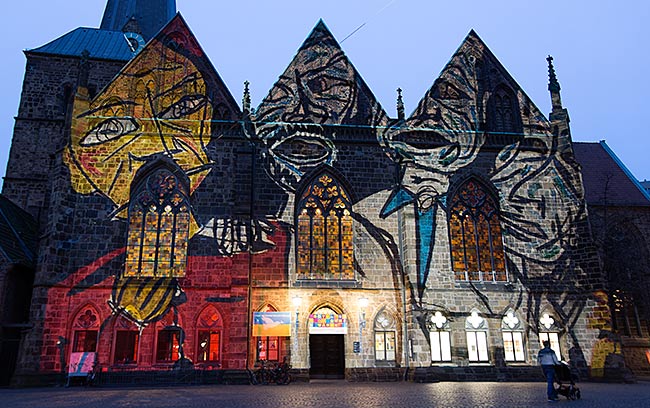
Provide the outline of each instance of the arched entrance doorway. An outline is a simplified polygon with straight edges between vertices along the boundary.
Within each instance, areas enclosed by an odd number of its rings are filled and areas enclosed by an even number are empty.
[[[344,314],[329,307],[321,307],[311,314],[309,320],[309,339],[310,361],[310,378],[319,379],[341,379],[345,378],[345,334],[347,334],[347,320]]]

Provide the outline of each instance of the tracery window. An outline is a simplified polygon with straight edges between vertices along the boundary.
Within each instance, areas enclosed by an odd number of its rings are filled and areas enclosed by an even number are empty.
[[[466,330],[468,354],[468,358],[470,362],[489,362],[487,338],[488,329],[486,320],[480,316],[478,311],[474,310],[466,320]]]
[[[490,131],[496,132],[517,133],[521,133],[521,129],[519,116],[518,105],[515,94],[510,88],[502,84],[495,89],[489,101],[489,115]]]
[[[114,355],[113,360],[114,364],[137,364],[138,354],[137,356],[139,337],[139,330],[133,323],[122,316],[119,316],[115,324],[115,336]]]
[[[505,360],[511,362],[525,362],[524,333],[521,321],[512,310],[509,310],[503,318],[501,327],[502,332]]]
[[[462,185],[451,198],[449,208],[449,228],[452,264],[456,280],[486,281],[507,281],[507,277],[501,229],[496,201],[476,179],[470,179]]]
[[[431,351],[431,358],[432,362],[448,362],[452,360],[451,349],[451,332],[448,318],[440,311],[437,311],[427,319],[427,324],[429,331]]]
[[[550,348],[555,351],[556,355],[559,360],[562,360],[562,356],[560,342],[560,328],[552,314],[548,312],[544,312],[539,320],[539,333],[540,347],[543,347],[543,341],[550,341]]]
[[[166,169],[161,169],[152,173],[132,191],[129,209],[129,228],[127,248],[127,256],[125,276],[144,277],[183,277],[185,273],[187,246],[189,234],[190,216],[187,188],[176,176]]]
[[[180,355],[182,344],[182,330],[177,321],[173,313],[169,313],[157,323],[156,360],[157,363],[168,363],[178,361],[182,355]]]
[[[199,362],[219,362],[221,359],[221,342],[223,326],[221,315],[214,306],[210,305],[203,310],[199,316],[197,322],[197,356],[196,360]]]
[[[377,316],[374,323],[375,343],[375,359],[378,361],[395,361],[396,357],[396,323],[394,317],[389,313],[385,311],[381,311]]]
[[[97,312],[92,306],[85,306],[77,315],[73,324],[73,345],[72,352],[95,352],[97,348],[98,335],[100,324]]]
[[[298,279],[309,280],[354,280],[353,247],[353,227],[349,195],[333,176],[324,172],[320,177],[316,178],[303,192],[297,206],[297,247],[298,262],[297,269]]]

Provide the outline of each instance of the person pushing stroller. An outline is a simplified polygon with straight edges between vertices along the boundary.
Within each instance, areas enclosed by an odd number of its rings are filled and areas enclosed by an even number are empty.
[[[560,364],[560,363],[554,351],[550,347],[550,341],[543,341],[543,347],[538,354],[538,361],[542,368],[547,382],[547,393],[548,401],[551,402],[558,401],[557,393],[554,386],[555,370],[555,366]]]

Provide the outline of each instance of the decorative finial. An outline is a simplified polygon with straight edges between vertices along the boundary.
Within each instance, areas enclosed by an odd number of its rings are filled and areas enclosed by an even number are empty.
[[[546,59],[548,61],[548,65],[549,81],[548,90],[552,92],[558,92],[561,90],[560,85],[557,79],[555,71],[553,64],[553,58],[550,54]]]
[[[251,103],[250,92],[249,88],[250,82],[246,80],[244,83],[244,90],[242,102],[243,110],[244,115],[247,116],[251,111]]]
[[[405,118],[404,103],[403,104],[402,90],[401,88],[397,88],[398,97],[397,98],[397,110],[398,120],[404,120]]]

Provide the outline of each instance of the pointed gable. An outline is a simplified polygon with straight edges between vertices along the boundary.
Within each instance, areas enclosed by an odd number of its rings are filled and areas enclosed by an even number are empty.
[[[408,120],[408,124],[415,127],[436,128],[455,131],[488,131],[496,133],[517,134],[547,133],[550,127],[547,120],[476,33],[472,29],[420,103],[415,111]]]
[[[387,119],[386,114],[364,81],[346,56],[328,28],[321,19],[301,46],[293,60],[262,102],[257,111],[257,121],[280,122],[374,126],[386,123]]]
[[[76,96],[73,111],[72,129],[67,162],[71,171],[73,188],[80,193],[99,192],[110,198],[119,208],[128,202],[131,182],[141,166],[162,156],[171,157],[182,170],[190,173],[191,192],[197,187],[209,171],[210,158],[208,144],[217,138],[224,127],[221,123],[240,119],[241,111],[183,19],[179,14],[144,47],[96,97],[90,100],[85,89],[81,88]]]

